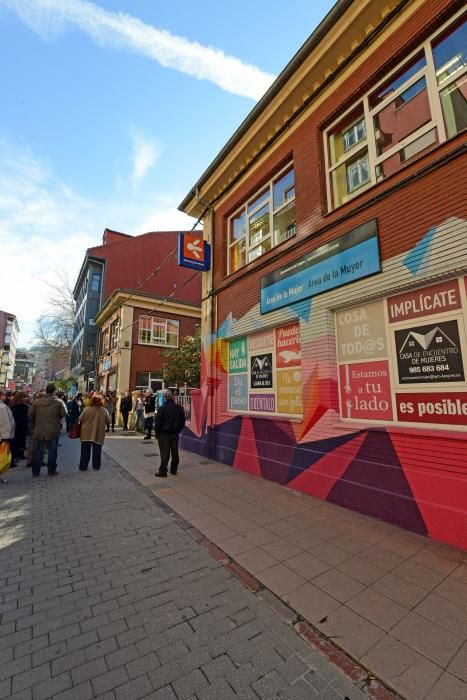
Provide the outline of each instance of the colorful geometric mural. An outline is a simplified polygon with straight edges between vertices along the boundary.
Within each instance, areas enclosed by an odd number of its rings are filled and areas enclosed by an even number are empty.
[[[230,339],[245,338],[268,327],[270,319],[259,314],[259,300],[239,319],[230,310],[214,336],[203,337],[203,365],[201,390],[192,397],[192,419],[182,438],[183,447],[212,457],[237,469],[269,479],[293,489],[386,521],[421,534],[467,549],[467,416],[455,425],[446,425],[440,430],[437,425],[406,425],[388,418],[390,409],[375,416],[378,424],[371,423],[371,411],[346,421],[340,407],[335,327],[323,322],[332,309],[349,307],[365,298],[371,305],[394,293],[393,280],[397,269],[398,290],[424,286],[456,274],[450,273],[444,233],[446,224],[450,227],[451,258],[458,261],[463,257],[467,268],[467,226],[465,220],[451,220],[424,233],[413,248],[383,262],[383,272],[377,277],[357,282],[347,287],[344,296],[340,290],[314,297],[312,307],[309,300],[273,311],[273,328],[300,322],[303,413],[299,418],[236,413],[229,406],[229,363],[227,353]],[[467,324],[467,293],[464,286],[459,314],[461,334]],[[387,364],[387,360],[374,359],[374,352],[368,365]],[[441,396],[446,387],[442,381],[435,388]],[[440,268],[440,260],[447,261],[445,269]],[[349,389],[358,393],[357,383]],[[383,351],[390,357],[391,349]],[[467,343],[464,335],[461,346]]]

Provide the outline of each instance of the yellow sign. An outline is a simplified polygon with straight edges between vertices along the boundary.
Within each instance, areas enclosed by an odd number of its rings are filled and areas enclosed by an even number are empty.
[[[300,415],[303,413],[302,396],[302,385],[301,370],[297,368],[298,369],[277,370],[277,405],[276,409],[277,413]]]

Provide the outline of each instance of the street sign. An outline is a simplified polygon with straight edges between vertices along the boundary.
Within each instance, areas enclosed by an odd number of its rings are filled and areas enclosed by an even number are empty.
[[[206,271],[210,269],[211,255],[211,249],[210,244],[203,240],[201,233],[186,234],[180,232],[178,240],[178,265],[192,269]]]

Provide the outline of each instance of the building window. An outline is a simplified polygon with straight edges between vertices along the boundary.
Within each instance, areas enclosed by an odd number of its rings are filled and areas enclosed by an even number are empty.
[[[175,320],[146,316],[139,316],[138,342],[142,344],[159,346],[174,347],[178,347],[179,341],[179,321]]]
[[[109,349],[109,331],[107,328],[102,334],[102,348],[103,352],[107,352]]]
[[[440,143],[467,128],[467,25],[464,17],[439,32],[429,40],[398,68],[385,78],[358,103],[351,108],[325,132],[325,153],[327,169],[329,209],[336,208],[371,186],[400,170],[405,164],[426,153]]]
[[[110,329],[110,347],[113,348],[117,346],[119,342],[119,338],[120,324],[118,319],[111,324]]]
[[[91,287],[91,291],[96,292],[98,292],[100,288],[100,275],[97,273],[93,273],[92,276]]]
[[[157,373],[153,372],[136,372],[135,389],[140,390],[144,390],[150,388],[155,392],[163,388],[163,380],[159,377]]]
[[[228,273],[234,272],[294,235],[296,228],[294,171],[293,166],[289,165],[245,203],[228,221]]]

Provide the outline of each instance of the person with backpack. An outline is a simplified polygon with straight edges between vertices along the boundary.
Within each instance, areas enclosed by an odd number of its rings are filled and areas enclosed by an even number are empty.
[[[164,403],[157,411],[154,423],[154,428],[159,447],[161,460],[159,471],[154,474],[158,477],[167,477],[169,459],[171,460],[170,469],[171,474],[176,475],[178,470],[179,462],[179,454],[178,449],[179,435],[185,425],[185,413],[183,408],[174,402],[173,398],[173,394],[171,390],[164,391]]]

